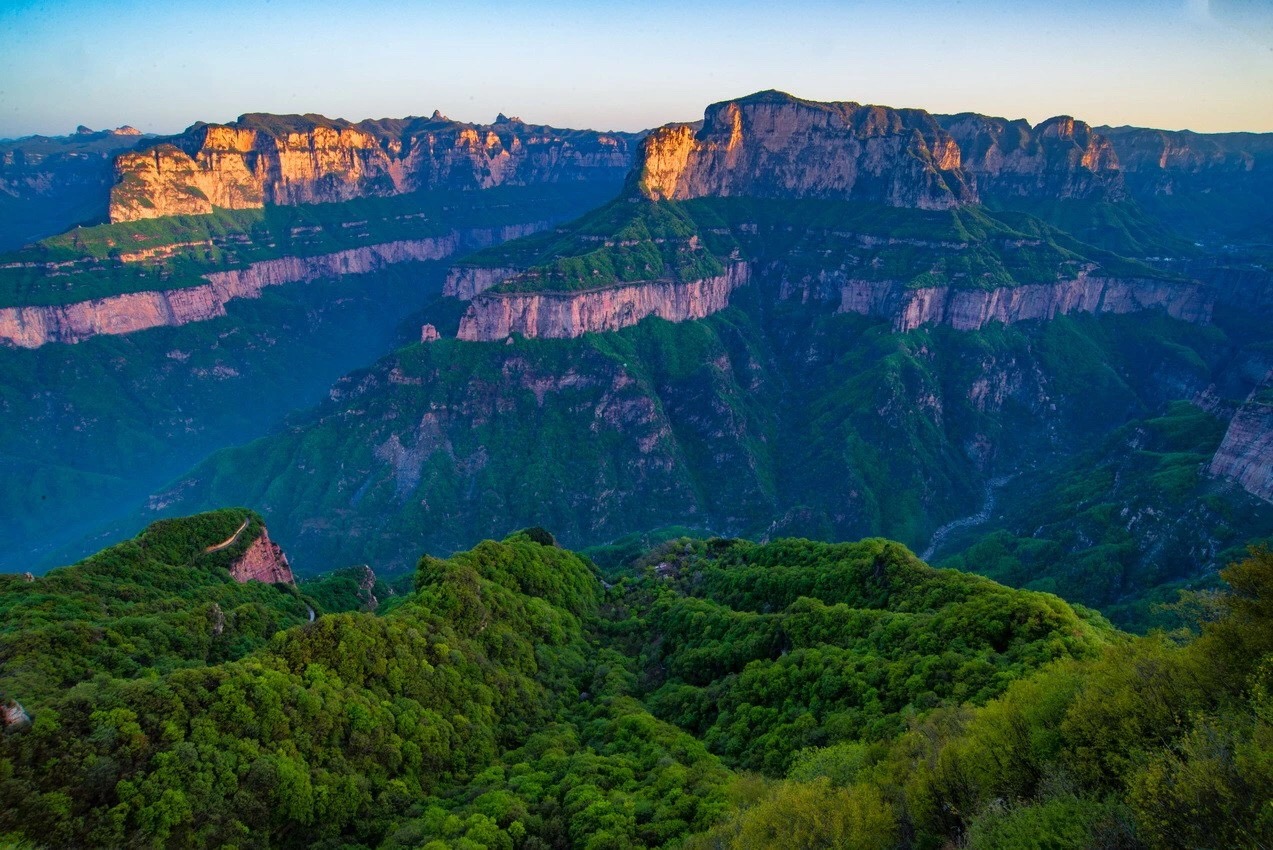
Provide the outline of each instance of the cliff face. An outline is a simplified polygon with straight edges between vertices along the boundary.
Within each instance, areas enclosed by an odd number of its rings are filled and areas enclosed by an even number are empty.
[[[976,199],[961,170],[959,147],[927,112],[847,103],[818,103],[805,101],[775,91],[708,106],[701,131],[689,125],[673,125],[655,130],[642,142],[636,176],[646,193],[654,198],[681,199],[710,196],[849,198],[909,207],[943,209]]]
[[[1111,142],[1085,123],[1066,116],[1055,117],[1032,127],[1024,120],[1013,121],[969,113],[937,117],[938,121],[957,143],[961,152],[962,165],[982,199],[995,195],[1055,198],[1095,198],[1117,201],[1126,195],[1119,159]]]
[[[461,322],[457,338],[472,341],[491,341],[504,339],[515,333],[526,337],[573,338],[588,333],[613,331],[633,325],[651,315],[675,322],[703,318],[725,308],[734,289],[747,283],[750,269],[746,263],[734,263],[725,275],[685,282],[659,281],[624,284],[579,292],[487,293],[474,297]]]
[[[1133,188],[1146,195],[1168,195],[1200,186],[1208,180],[1254,182],[1268,182],[1273,176],[1273,134],[1240,133],[1201,134],[1188,131],[1170,131],[1131,127],[1103,128],[1099,131],[1108,137],[1117,153],[1119,162]]]
[[[1142,279],[1117,279],[1085,275],[1051,284],[1033,284],[987,290],[944,287],[909,288],[899,283],[848,279],[834,274],[823,277],[820,281],[784,286],[784,296],[836,302],[839,311],[892,319],[895,329],[903,333],[925,325],[944,324],[960,330],[977,330],[993,322],[1008,324],[1077,312],[1121,314],[1160,308],[1175,318],[1195,323],[1209,323],[1214,299],[1210,289],[1199,284]]]
[[[153,147],[121,156],[116,163],[116,181],[111,191],[110,219],[119,222],[169,215],[209,213],[216,207],[235,209],[340,201],[363,196],[385,196],[432,188],[475,189],[503,185],[621,179],[630,165],[635,135],[564,130],[503,119],[491,126],[455,123],[435,112],[434,117],[352,123],[315,116],[246,115],[229,125],[198,125]]]
[[[509,267],[479,267],[458,266],[449,268],[442,295],[469,301],[479,294],[518,274],[520,269]]]
[[[280,547],[269,538],[268,531],[263,529],[261,534],[248,548],[245,552],[234,561],[230,568],[231,576],[241,584],[253,580],[271,584],[278,583],[294,585],[295,581],[288,560]]]
[[[1251,394],[1232,419],[1224,438],[1209,466],[1209,473],[1233,481],[1252,494],[1273,504],[1273,372],[1270,372]]]
[[[438,260],[463,250],[476,248],[523,236],[547,226],[542,223],[457,232],[444,237],[386,243],[309,257],[285,257],[253,263],[244,268],[204,274],[207,284],[177,289],[139,292],[57,306],[12,307],[0,309],[0,342],[32,349],[51,342],[74,343],[102,334],[125,334],[153,327],[182,325],[225,315],[225,305],[234,298],[258,298],[265,287],[369,272],[399,262]]]

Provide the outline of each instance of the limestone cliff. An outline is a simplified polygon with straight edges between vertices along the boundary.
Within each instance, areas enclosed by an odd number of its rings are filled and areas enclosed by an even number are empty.
[[[991,289],[940,287],[908,288],[902,283],[856,280],[834,272],[815,280],[783,284],[784,297],[835,302],[838,311],[891,319],[896,330],[906,332],[925,325],[942,324],[961,330],[977,330],[993,322],[1008,324],[1024,321],[1045,319],[1076,312],[1122,314],[1160,308],[1176,319],[1198,323],[1209,323],[1214,297],[1210,289],[1200,284],[1147,279],[1121,279],[1081,274],[1073,279],[1047,284],[1033,284]]]
[[[1232,419],[1224,438],[1208,468],[1212,475],[1233,481],[1252,494],[1268,502],[1273,502],[1273,371],[1254,390]]]
[[[493,267],[455,266],[448,270],[448,274],[444,284],[443,295],[464,300],[470,300],[481,293],[516,275],[521,269],[509,267]]]
[[[354,123],[317,116],[245,115],[228,125],[196,124],[182,134],[118,158],[115,184],[111,190],[110,219],[116,222],[179,214],[209,213],[215,208],[237,209],[346,200],[364,196],[385,196],[433,188],[472,189],[539,183],[622,179],[630,164],[635,135],[557,129],[504,118],[491,126],[454,122],[435,112],[432,118],[387,119]]]
[[[203,276],[208,283],[179,289],[138,292],[56,306],[9,307],[0,309],[0,343],[31,349],[51,342],[74,343],[102,334],[125,334],[153,327],[182,325],[225,315],[225,305],[234,298],[258,298],[265,287],[370,272],[393,263],[442,259],[459,251],[482,247],[528,234],[547,226],[546,222],[453,232],[448,236],[379,244],[308,257],[290,256],[256,262],[243,268],[212,272]]]
[[[252,542],[244,553],[234,560],[230,567],[231,576],[241,584],[253,580],[271,584],[278,583],[294,585],[295,581],[287,558],[280,547],[270,539],[267,530],[262,529],[261,534]]]
[[[1111,142],[1085,123],[1066,116],[1052,118],[1033,127],[1023,119],[1014,121],[970,113],[936,117],[960,147],[962,166],[982,199],[994,196],[1022,196],[1054,199],[1091,198],[1118,200],[1126,196],[1119,158]]]
[[[895,206],[944,209],[976,199],[961,170],[960,149],[951,136],[927,112],[847,103],[818,103],[771,91],[707,107],[701,130],[691,125],[670,125],[653,131],[641,144],[635,178],[651,198],[684,199],[707,196],[846,198],[879,202]]]
[[[1256,183],[1266,185],[1273,181],[1273,133],[1230,133],[1204,134],[1187,131],[1171,131],[1131,127],[1101,127],[1100,132],[1109,138],[1132,187],[1137,193],[1147,195],[1170,195],[1189,190],[1204,190],[1216,181],[1224,184],[1236,182],[1253,189]]]
[[[676,322],[703,318],[725,308],[733,291],[749,281],[749,266],[743,262],[729,266],[726,274],[687,282],[655,281],[615,285],[584,291],[488,292],[475,296],[460,323],[458,339],[473,341],[491,341],[504,339],[515,333],[525,337],[572,338],[588,333],[613,331],[633,325],[647,317],[654,316]]]

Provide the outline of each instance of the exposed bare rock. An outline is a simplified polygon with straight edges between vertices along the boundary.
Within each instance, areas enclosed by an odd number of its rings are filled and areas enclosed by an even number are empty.
[[[928,112],[848,103],[820,103],[801,100],[780,92],[770,91],[707,107],[701,130],[691,125],[670,125],[654,131],[642,142],[636,174],[644,191],[653,198],[683,199],[707,196],[739,196],[793,198],[837,198],[875,201],[895,206],[943,209],[976,200],[962,173],[959,146]]]
[[[281,548],[269,538],[268,531],[262,529],[261,533],[241,556],[234,561],[230,568],[231,576],[240,583],[254,580],[266,583],[281,583],[294,585],[295,581],[287,559]]]
[[[521,269],[506,267],[481,267],[458,266],[450,268],[443,289],[443,295],[469,301],[477,295],[516,275]]]
[[[170,290],[145,291],[56,306],[13,307],[0,309],[0,342],[24,348],[35,348],[51,342],[74,343],[102,334],[125,334],[153,327],[182,325],[225,315],[225,305],[234,298],[258,298],[265,287],[370,272],[394,263],[442,259],[464,249],[488,245],[529,234],[546,226],[545,222],[453,233],[448,236],[379,244],[308,257],[285,257],[253,263],[245,268],[213,272],[204,275],[207,284]]]
[[[8,699],[0,703],[0,727],[9,728],[19,728],[31,724],[31,718],[20,703],[12,699]]]
[[[1234,481],[1250,493],[1273,504],[1273,372],[1270,372],[1235,414],[1223,439],[1209,466],[1211,475]]]
[[[223,634],[225,627],[225,615],[218,603],[214,603],[210,613],[212,624],[212,632],[215,637]]]
[[[210,213],[214,208],[238,209],[348,200],[355,197],[392,195],[432,188],[478,189],[496,186],[600,179],[619,180],[630,166],[634,135],[557,129],[507,120],[489,126],[455,123],[437,113],[431,118],[388,119],[355,123],[316,116],[246,115],[228,125],[197,124],[180,135],[118,159],[110,204],[111,221],[129,221],[169,215]]]
[[[436,327],[433,324],[427,323],[421,327],[421,343],[428,343],[440,340],[440,335]]]
[[[365,610],[373,611],[379,607],[379,601],[374,592],[376,581],[376,575],[369,565],[362,565],[362,574],[359,580],[359,588],[356,595]]]
[[[1073,279],[1050,284],[1032,284],[986,290],[944,287],[910,288],[901,283],[857,280],[833,274],[803,285],[784,284],[783,296],[838,302],[838,311],[892,319],[895,329],[904,332],[929,324],[944,324],[962,330],[977,330],[992,322],[1013,323],[1078,312],[1121,314],[1160,308],[1175,318],[1196,323],[1209,323],[1214,299],[1210,289],[1200,284],[1143,279],[1121,279],[1082,275]]]
[[[676,322],[703,318],[725,308],[733,291],[749,280],[749,267],[745,262],[730,265],[726,274],[687,282],[655,281],[616,285],[585,291],[487,292],[474,298],[461,322],[457,338],[472,341],[502,340],[515,333],[526,337],[573,338],[588,333],[613,331],[633,325],[650,315]]]
[[[991,195],[1044,197],[1058,199],[1079,198],[1122,199],[1126,194],[1119,159],[1111,142],[1084,122],[1065,116],[1051,118],[1034,127],[1024,120],[1013,121],[970,113],[936,117],[958,144],[962,155],[962,166],[983,199]]]

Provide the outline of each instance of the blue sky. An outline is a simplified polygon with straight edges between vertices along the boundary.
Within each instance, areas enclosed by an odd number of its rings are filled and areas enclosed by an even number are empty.
[[[248,111],[317,112],[353,120],[441,111],[460,120],[489,121],[499,112],[561,126],[633,129],[700,117],[705,104],[771,87],[819,100],[851,100],[948,112],[968,110],[1035,120],[1066,113],[1094,123],[1134,124],[1172,128],[1273,131],[1273,0],[867,0],[767,2],[448,2],[291,0],[203,2],[131,0],[0,0],[0,137],[68,132],[81,123],[97,128],[129,123],[149,132],[175,132],[197,120],[226,121]]]

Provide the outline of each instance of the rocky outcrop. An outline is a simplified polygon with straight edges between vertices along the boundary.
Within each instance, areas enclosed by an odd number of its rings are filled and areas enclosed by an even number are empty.
[[[253,580],[271,584],[278,583],[294,585],[295,580],[287,559],[281,548],[269,538],[268,532],[263,528],[261,533],[243,553],[230,565],[230,572],[235,581],[243,583]]]
[[[0,728],[21,728],[31,724],[31,718],[22,705],[14,699],[7,699],[0,703]]]
[[[1211,475],[1233,481],[1258,498],[1273,503],[1273,371],[1255,389],[1233,417],[1223,439],[1208,468]]]
[[[210,213],[214,208],[238,209],[337,201],[366,196],[387,196],[427,189],[477,189],[497,186],[599,180],[620,181],[630,166],[635,134],[565,130],[502,118],[490,126],[454,122],[437,113],[431,118],[388,119],[355,123],[316,116],[246,114],[229,125],[196,124],[182,134],[118,158],[110,203],[110,221],[129,221],[169,215]]]
[[[1052,199],[1091,198],[1118,200],[1126,196],[1119,158],[1111,142],[1085,123],[1066,116],[1052,118],[1033,127],[1023,119],[1014,121],[970,113],[937,117],[938,122],[955,140],[960,148],[962,167],[983,200],[993,196],[1043,197]]]
[[[34,348],[51,342],[76,343],[95,336],[125,334],[153,327],[182,325],[224,316],[226,303],[235,298],[258,298],[265,287],[370,272],[395,263],[444,259],[459,251],[482,247],[544,229],[546,222],[458,232],[442,237],[379,244],[308,257],[285,257],[252,263],[245,268],[211,272],[203,276],[208,283],[179,289],[137,292],[57,306],[10,307],[0,309],[0,342],[24,348]]]
[[[977,330],[993,322],[1008,324],[1029,320],[1050,319],[1058,315],[1080,312],[1121,314],[1161,308],[1174,318],[1201,324],[1210,321],[1213,299],[1211,291],[1201,284],[1147,279],[1118,279],[1083,274],[1073,279],[1050,284],[1031,284],[985,290],[947,287],[910,288],[899,282],[857,280],[832,274],[818,280],[783,286],[783,296],[836,302],[838,311],[891,319],[896,330],[906,332],[925,325],[942,324],[961,330]]]
[[[707,107],[701,130],[691,125],[670,125],[654,131],[642,142],[635,177],[648,196],[660,199],[685,199],[706,196],[745,196],[765,198],[838,198],[873,201],[896,206],[943,209],[976,200],[962,172],[959,146],[931,115],[921,110],[902,110],[851,103],[820,103],[801,100],[780,92],[770,91]]]
[[[1251,190],[1256,182],[1266,186],[1273,181],[1273,133],[1230,133],[1202,134],[1189,131],[1171,131],[1123,126],[1098,128],[1100,132],[1109,138],[1131,186],[1140,195],[1170,195],[1185,191],[1198,191],[1219,185],[1240,184]]]
[[[444,284],[443,295],[464,300],[468,300],[519,273],[520,269],[508,267],[481,267],[457,266],[450,269]]]
[[[583,291],[487,292],[474,297],[460,324],[458,338],[471,341],[499,341],[515,334],[527,337],[554,338],[575,338],[584,334],[613,331],[633,325],[651,315],[675,322],[703,318],[725,308],[733,291],[749,280],[749,266],[745,263],[733,263],[723,275],[685,282],[655,281],[615,285]]]

